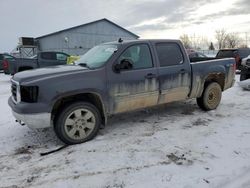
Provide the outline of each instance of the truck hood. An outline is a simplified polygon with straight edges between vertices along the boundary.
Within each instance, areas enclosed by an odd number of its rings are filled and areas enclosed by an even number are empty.
[[[53,66],[45,68],[40,68],[17,73],[13,76],[13,80],[14,80],[20,83],[37,81],[38,80],[43,79],[60,76],[63,75],[68,74],[85,71],[90,71],[88,68],[80,66],[72,65],[63,65],[59,66]]]

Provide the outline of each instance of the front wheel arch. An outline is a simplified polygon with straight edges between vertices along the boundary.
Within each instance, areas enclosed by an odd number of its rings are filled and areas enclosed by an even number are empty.
[[[64,107],[70,103],[78,101],[88,102],[92,104],[99,110],[101,117],[101,128],[104,128],[107,123],[107,119],[106,110],[104,103],[102,99],[98,94],[90,92],[85,92],[87,93],[81,93],[68,95],[57,99],[53,104],[52,106],[53,106],[51,111],[52,117],[52,122],[56,121],[55,120],[55,117],[59,114]]]

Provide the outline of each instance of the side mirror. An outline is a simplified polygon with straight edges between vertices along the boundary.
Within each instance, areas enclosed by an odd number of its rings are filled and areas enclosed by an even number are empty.
[[[121,60],[119,64],[115,64],[114,67],[115,72],[120,73],[121,70],[129,70],[133,68],[133,64],[132,60],[128,59],[124,59],[122,60]]]

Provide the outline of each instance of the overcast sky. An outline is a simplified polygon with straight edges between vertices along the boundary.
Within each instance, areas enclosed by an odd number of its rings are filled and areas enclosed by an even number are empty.
[[[248,32],[250,38],[250,5],[249,0],[153,0],[125,0],[121,1],[115,0],[57,0],[0,0],[0,52],[10,52],[17,44],[19,37],[23,36],[32,37],[36,37],[53,32],[89,22],[100,19],[106,18],[131,31],[143,38],[178,38],[182,34],[191,34],[207,36],[209,40],[213,40],[214,31],[223,28],[229,32],[239,32],[243,33]]]

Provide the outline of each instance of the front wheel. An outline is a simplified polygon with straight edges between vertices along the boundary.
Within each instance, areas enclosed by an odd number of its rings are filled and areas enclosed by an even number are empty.
[[[220,103],[221,99],[222,92],[221,88],[219,84],[215,82],[213,82],[206,86],[203,92],[201,97],[197,98],[197,103],[200,108],[206,111],[212,110],[217,108]]]
[[[55,126],[55,131],[58,138],[66,144],[77,144],[85,142],[92,139],[97,135],[100,125],[100,114],[98,109],[93,105],[87,102],[74,102],[65,107],[56,119]]]

